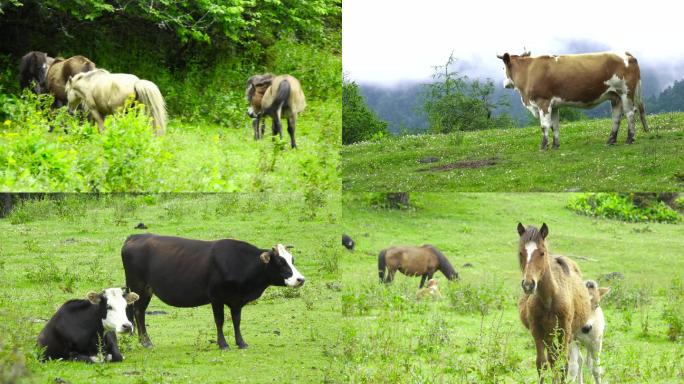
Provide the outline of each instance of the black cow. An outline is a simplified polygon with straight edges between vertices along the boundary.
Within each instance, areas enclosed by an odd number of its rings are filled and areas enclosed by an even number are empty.
[[[298,287],[306,281],[294,266],[292,256],[281,243],[269,250],[261,249],[243,241],[228,239],[213,241],[205,241],[148,234],[139,234],[128,237],[122,249],[122,258],[128,286],[140,293],[140,298],[134,306],[134,317],[141,343],[148,348],[152,346],[145,325],[145,311],[153,295],[157,295],[166,304],[177,307],[195,307],[211,303],[217,330],[217,343],[222,350],[228,348],[223,332],[224,314],[224,305],[230,307],[236,343],[240,348],[247,348],[240,331],[240,319],[242,306],[260,297],[264,290],[271,285]]]
[[[343,234],[342,237],[342,245],[349,250],[354,250],[355,244],[355,243],[351,238],[351,237],[345,234]]]
[[[89,362],[97,362],[99,351],[103,352],[104,361],[122,362],[123,357],[118,348],[116,333],[132,332],[133,327],[126,315],[126,307],[138,299],[138,294],[121,288],[109,288],[100,293],[91,292],[87,296],[87,300],[70,300],[63,304],[48,322],[38,337],[38,346],[44,348],[42,359],[56,359],[75,360]]]

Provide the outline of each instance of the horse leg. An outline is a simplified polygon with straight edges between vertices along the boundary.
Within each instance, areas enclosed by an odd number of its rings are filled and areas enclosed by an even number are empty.
[[[425,282],[428,276],[427,272],[426,274],[423,274],[421,280],[419,288],[423,288]]]
[[[104,118],[97,110],[93,109],[90,111],[91,115],[98,125],[99,132],[102,133],[104,132]]]
[[[393,281],[394,275],[396,271],[396,269],[394,269],[388,268],[388,273],[386,278],[385,283],[390,283]]]
[[[570,349],[568,355],[568,377],[569,381],[574,381],[578,379],[580,384],[584,383],[583,382],[582,374],[581,370],[582,364],[582,358],[579,345],[577,341],[573,341],[570,346]]]
[[[622,105],[619,99],[614,98],[611,99],[612,117],[612,122],[613,126],[607,144],[611,145],[615,144],[617,140],[617,136],[622,117]]]
[[[254,140],[259,140],[260,138],[259,133],[259,119],[258,117],[253,119],[252,123],[254,138]]]
[[[545,351],[545,345],[544,340],[541,333],[544,332],[538,327],[534,327],[532,332],[535,342],[536,351],[537,355],[536,362],[536,367],[538,372],[539,378],[539,384],[543,383],[543,369],[549,364]]]
[[[287,120],[288,124],[288,131],[291,141],[291,146],[292,148],[296,148],[295,131],[295,122],[296,120],[295,116],[290,115]]]

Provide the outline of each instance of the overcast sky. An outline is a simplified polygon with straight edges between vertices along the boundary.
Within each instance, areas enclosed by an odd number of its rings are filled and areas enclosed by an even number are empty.
[[[468,1],[430,0],[343,0],[343,69],[351,79],[363,83],[395,84],[403,80],[428,80],[433,72],[432,66],[444,63],[452,51],[462,61],[458,69],[470,77],[491,77],[498,81],[503,79],[503,64],[495,55],[506,52],[521,53],[526,46],[533,54],[558,54],[596,49],[601,50],[629,51],[637,57],[641,66],[660,66],[665,76],[679,79],[684,77],[684,3],[671,0],[632,1],[574,0],[566,2],[543,0],[472,0]]]

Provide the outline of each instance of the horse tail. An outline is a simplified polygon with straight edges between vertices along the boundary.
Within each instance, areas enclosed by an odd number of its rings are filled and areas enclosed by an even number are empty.
[[[283,106],[287,104],[290,96],[291,90],[291,85],[287,79],[284,79],[276,83],[274,81],[274,85],[277,86],[275,97],[271,104],[267,106],[262,110],[264,114],[271,115]]]
[[[136,93],[136,98],[144,104],[150,114],[153,118],[157,130],[157,134],[163,134],[166,128],[167,116],[165,104],[164,100],[157,86],[152,82],[145,80],[139,80],[134,85],[134,89]]]
[[[434,253],[439,261],[439,265],[438,269],[450,280],[458,279],[459,277],[457,272],[452,265],[444,255],[432,245],[427,245]]]
[[[386,265],[386,259],[385,257],[387,250],[385,249],[380,252],[380,253],[378,257],[378,268],[379,278],[381,283],[384,282],[385,273]]]

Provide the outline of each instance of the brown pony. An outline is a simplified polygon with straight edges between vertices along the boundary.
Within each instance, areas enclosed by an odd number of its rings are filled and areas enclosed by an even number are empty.
[[[542,383],[543,378],[542,371],[545,367],[553,367],[560,354],[567,351],[572,340],[590,318],[591,310],[589,294],[582,280],[579,268],[571,259],[561,256],[551,256],[544,241],[548,234],[548,228],[545,222],[539,230],[533,226],[525,227],[518,222],[519,246],[519,264],[524,276],[521,283],[524,293],[519,302],[519,312],[522,323],[529,329],[534,339],[537,353],[536,366]]]
[[[393,280],[395,272],[398,270],[408,276],[422,276],[419,288],[422,288],[426,280],[432,278],[437,269],[439,270],[450,280],[458,279],[458,274],[445,256],[432,245],[424,245],[420,247],[406,246],[394,247],[382,250],[378,257],[378,263],[379,277],[381,282],[389,283]],[[387,269],[387,276],[385,279],[385,269]]]
[[[77,55],[68,59],[56,58],[48,70],[47,77],[47,87],[50,93],[54,94],[54,102],[52,106],[54,108],[62,107],[68,103],[67,95],[65,89],[66,84],[70,77],[82,72],[87,72],[96,69],[96,65],[89,59],[81,55]]]

